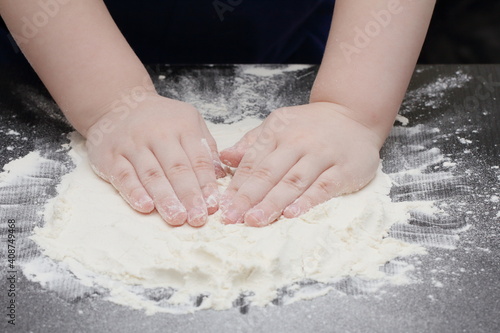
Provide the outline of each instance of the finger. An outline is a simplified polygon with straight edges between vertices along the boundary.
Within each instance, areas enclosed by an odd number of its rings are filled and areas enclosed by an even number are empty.
[[[162,144],[155,143],[152,147],[153,152],[158,160],[177,197],[180,201],[187,211],[187,222],[192,226],[199,227],[206,223],[208,214],[206,205],[196,176],[189,159],[181,145],[171,145],[166,148]]]
[[[231,181],[222,196],[219,205],[224,213],[229,204],[231,203],[234,196],[245,181],[251,176],[255,169],[260,163],[264,159],[275,150],[275,144],[270,144],[266,146],[253,146],[247,150],[245,155],[241,161]]]
[[[296,200],[283,210],[283,215],[288,218],[292,218],[297,217],[307,212],[313,207],[334,197],[336,197],[346,193],[349,182],[345,175],[338,166],[333,166],[322,173],[314,183]]]
[[[277,149],[256,166],[243,182],[237,192],[233,197],[227,209],[223,213],[222,218],[224,223],[237,223],[243,220],[244,214],[251,208],[260,202],[268,193],[283,177],[289,171],[292,166],[296,164],[300,157],[295,151],[287,149]]]
[[[223,150],[220,153],[221,159],[223,163],[231,167],[238,167],[248,149],[255,143],[262,129],[262,125],[260,125],[253,129],[248,132],[235,144],[233,146]]]
[[[135,166],[136,171],[142,184],[154,201],[157,211],[168,224],[175,226],[183,225],[186,222],[187,214],[186,210],[177,197],[162,168],[154,154],[149,150],[144,150],[139,152],[135,152],[126,158]]]
[[[218,190],[213,161],[208,143],[206,139],[201,139],[191,136],[182,138],[181,143],[188,158],[190,160],[191,166],[197,178],[199,187],[200,187],[204,198],[208,213],[213,214],[218,208],[218,203],[220,195]]]
[[[208,129],[204,120],[202,120],[201,125],[204,136],[204,144],[209,151],[211,155],[214,167],[216,178],[221,178],[226,176],[226,172],[225,172],[220,159],[216,143],[213,137]]]
[[[279,182],[265,197],[261,202],[247,212],[244,217],[244,222],[251,226],[260,227],[265,226],[273,222],[281,215],[282,211],[296,199],[301,196],[330,165],[325,159],[323,163],[316,158],[308,156],[300,159]]]
[[[108,168],[104,167],[104,170],[108,169],[108,172],[103,172],[93,164],[91,165],[96,174],[113,185],[128,204],[134,209],[142,213],[150,213],[155,207],[153,200],[141,183],[133,167],[127,159],[120,155],[112,162],[113,164]]]

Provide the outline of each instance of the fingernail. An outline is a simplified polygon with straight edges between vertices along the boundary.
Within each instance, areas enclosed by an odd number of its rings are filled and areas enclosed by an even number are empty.
[[[188,213],[188,223],[193,226],[201,226],[205,224],[207,220],[207,211],[199,207],[198,207],[191,209]]]
[[[226,176],[226,173],[220,161],[213,160],[213,162],[215,173],[217,178],[221,178]]]
[[[270,224],[278,219],[282,214],[282,212],[276,212],[272,213],[268,219],[268,224]]]
[[[174,225],[181,225],[185,222],[187,217],[187,213],[184,209],[184,211],[171,212],[160,209],[159,212],[163,219],[168,223]]]
[[[135,206],[140,209],[143,210],[152,210],[154,207],[154,202],[150,196],[148,195],[143,195],[136,203],[135,201]]]
[[[222,167],[221,162],[220,162],[217,160],[213,159],[212,161],[215,169],[222,169]]]
[[[218,206],[218,197],[215,193],[208,196],[205,201],[206,201],[207,208],[214,208]]]
[[[187,212],[180,202],[176,201],[177,202],[172,202],[161,205],[156,208],[158,212],[167,223],[175,225],[179,225],[183,224],[186,220],[187,216]]]
[[[232,167],[233,166],[231,162],[229,160],[225,159],[223,159],[222,162],[228,166]]]
[[[268,224],[268,222],[265,218],[263,209],[251,209],[246,213],[245,218],[245,222],[250,225],[255,226],[263,226]]]
[[[290,205],[285,209],[284,214],[288,215],[292,217],[298,217],[301,213],[301,212],[300,208],[298,204],[293,203],[293,204]]]
[[[209,208],[216,208],[218,205],[220,197],[220,193],[217,188],[215,184],[213,186],[209,185],[204,188],[203,191],[204,201],[208,209]]]
[[[225,192],[221,197],[219,201],[219,207],[221,211],[226,212],[230,205],[230,199],[229,197]]]
[[[140,212],[145,213],[149,213],[155,208],[154,203],[152,199],[147,195],[146,195],[142,197],[137,201],[132,201],[132,198],[123,194],[123,193],[119,192],[119,193],[124,200],[134,209],[139,211]]]
[[[240,212],[234,209],[230,209],[230,210],[223,212],[222,217],[223,222],[229,224],[243,223],[243,214]]]
[[[225,176],[226,174],[223,167],[218,153],[217,152],[213,152],[211,151],[212,160],[216,174],[217,178],[220,178]]]

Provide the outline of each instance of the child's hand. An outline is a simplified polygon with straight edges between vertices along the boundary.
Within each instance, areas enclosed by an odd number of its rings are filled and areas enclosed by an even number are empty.
[[[144,213],[150,213],[155,207],[167,223],[174,225],[182,225],[186,221],[193,226],[202,226],[206,221],[207,215],[215,212],[218,208],[218,200],[219,196],[215,176],[225,176],[219,161],[216,144],[208,130],[203,119],[196,109],[191,105],[152,94],[131,110],[112,109],[99,119],[87,132],[87,145],[92,166],[98,175],[112,184],[135,210]]]
[[[312,207],[333,197],[359,190],[373,178],[379,164],[379,151],[384,140],[370,129],[349,117],[351,111],[337,104],[322,102],[305,105],[275,110],[261,125],[247,133],[236,145],[221,152],[222,161],[231,166],[238,166],[236,173],[222,199],[220,205],[225,223],[233,223],[244,222],[252,226],[265,226],[277,219],[282,213],[286,217],[296,217],[306,212]]]

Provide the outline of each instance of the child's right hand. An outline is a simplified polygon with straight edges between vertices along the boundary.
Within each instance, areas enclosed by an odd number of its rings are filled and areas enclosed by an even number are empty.
[[[133,209],[143,213],[149,213],[155,208],[166,222],[175,226],[181,225],[187,221],[192,226],[200,226],[205,224],[208,214],[214,213],[218,208],[219,193],[217,188],[216,177],[225,176],[219,160],[216,144],[199,112],[192,106],[186,103],[151,94],[131,109],[111,109],[87,130],[87,145],[90,161],[97,174],[116,188]]]
[[[30,38],[25,38],[25,18],[35,17],[40,11],[40,4],[36,1],[0,1],[0,13],[27,58],[59,106],[75,129],[87,137],[89,157],[95,171],[105,180],[112,183],[130,205],[139,212],[150,213],[155,207],[168,224],[181,225],[186,221],[193,226],[204,225],[208,215],[218,210],[218,196],[215,173],[224,174],[219,163],[216,145],[199,113],[191,105],[159,96],[155,91],[148,73],[123,36],[111,17],[103,1],[73,0],[57,6],[58,13],[54,16]],[[119,97],[133,97],[126,91],[133,91],[138,87],[149,92],[136,104],[137,98],[131,98],[132,102],[113,107],[113,102],[125,100]]]

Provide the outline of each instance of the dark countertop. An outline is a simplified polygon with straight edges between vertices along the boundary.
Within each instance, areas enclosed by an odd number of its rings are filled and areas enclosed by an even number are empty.
[[[71,129],[32,71],[9,68],[0,69],[0,166],[37,149],[44,157],[61,160],[60,167],[46,170],[14,186],[0,185],[0,289],[2,314],[0,330],[11,332],[133,332],[141,330],[177,332],[261,332],[392,332],[499,332],[500,327],[500,204],[495,197],[500,195],[500,65],[449,66],[418,66],[400,113],[411,121],[405,128],[398,123],[383,149],[384,169],[396,182],[390,196],[396,201],[415,200],[435,200],[448,215],[444,217],[413,216],[409,225],[392,227],[391,233],[394,237],[425,245],[429,254],[405,259],[417,268],[411,273],[417,282],[403,286],[384,286],[373,293],[357,287],[363,282],[349,278],[336,285],[328,295],[308,301],[299,301],[289,305],[272,305],[265,308],[241,306],[225,311],[201,311],[186,315],[157,314],[149,317],[142,312],[106,301],[101,293],[73,285],[68,285],[68,292],[46,288],[27,279],[20,268],[23,262],[41,253],[28,238],[35,225],[41,225],[43,218],[38,214],[46,200],[55,195],[55,187],[71,166],[64,151],[57,151]],[[148,67],[161,94],[193,103],[208,119],[216,122],[238,120],[245,116],[263,116],[276,107],[305,103],[317,68],[311,67],[269,76],[255,76],[242,73],[250,66],[158,66]],[[18,273],[16,285],[16,327],[9,325],[6,318],[7,295],[7,219],[16,219],[16,266]],[[222,105],[230,111],[224,120],[212,113],[213,105]],[[420,167],[423,174],[404,176],[400,171]],[[440,160],[431,148],[439,148]],[[158,78],[159,74],[166,75],[165,81]],[[386,270],[395,268],[388,263]],[[214,104],[205,109],[206,103]]]

